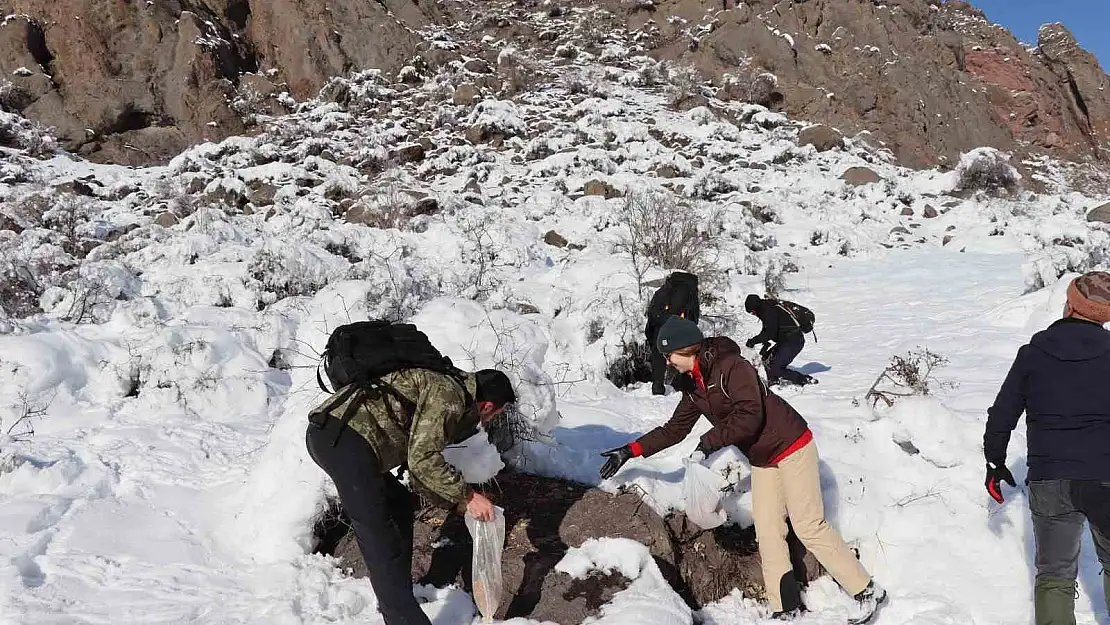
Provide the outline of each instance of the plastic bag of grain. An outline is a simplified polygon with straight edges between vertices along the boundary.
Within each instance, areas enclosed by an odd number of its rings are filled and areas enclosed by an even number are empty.
[[[486,622],[491,622],[500,604],[503,586],[501,560],[505,537],[505,519],[502,508],[494,506],[495,514],[493,521],[480,521],[467,514],[464,520],[472,537],[473,547],[472,562],[473,596],[476,606]]]
[[[726,512],[718,509],[721,496],[721,489],[727,485],[727,481],[719,473],[690,458],[684,459],[685,471],[683,486],[686,503],[685,511],[688,518],[699,527],[703,529],[711,529],[719,526],[727,520]]]

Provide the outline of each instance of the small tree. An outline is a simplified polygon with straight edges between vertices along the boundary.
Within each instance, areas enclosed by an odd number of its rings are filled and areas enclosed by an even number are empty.
[[[637,280],[641,284],[648,269],[653,266],[697,274],[704,284],[715,280],[719,272],[715,264],[720,252],[720,243],[714,235],[715,226],[721,221],[719,209],[696,205],[679,205],[673,196],[665,193],[643,192],[631,192],[626,196],[620,217],[625,232],[618,244],[619,249],[629,254]]]

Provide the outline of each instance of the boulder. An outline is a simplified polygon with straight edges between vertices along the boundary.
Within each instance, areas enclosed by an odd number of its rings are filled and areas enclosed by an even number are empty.
[[[545,235],[543,239],[546,244],[561,248],[568,246],[568,240],[554,230],[550,230]]]
[[[390,159],[398,163],[413,163],[422,161],[425,157],[425,149],[423,145],[419,143],[409,143],[397,147],[390,151]]]
[[[881,177],[875,172],[869,168],[857,166],[847,169],[841,177],[847,185],[856,186],[881,182]]]
[[[798,141],[800,145],[812,145],[820,152],[828,151],[837,148],[844,148],[844,139],[842,134],[837,130],[831,127],[821,124],[817,124],[805,128],[800,131]]]
[[[1110,223],[1110,201],[1093,209],[1088,213],[1086,218],[1088,222]]]
[[[597,179],[593,179],[584,184],[584,190],[585,195],[601,196],[607,199],[617,198],[623,195],[620,191],[611,185],[603,181]]]
[[[924,218],[929,219],[936,218],[939,214],[936,208],[931,205],[927,204],[924,208],[923,214]]]
[[[455,88],[452,98],[453,104],[461,106],[473,103],[479,96],[479,90],[475,85],[468,83],[464,83]]]
[[[250,203],[257,207],[272,205],[278,189],[275,185],[267,182],[257,182],[250,185],[251,189],[248,193],[247,198]]]
[[[167,211],[161,213],[154,219],[154,223],[163,227],[168,228],[180,222],[177,216],[171,212]]]
[[[748,597],[763,598],[763,586],[754,530],[725,527],[705,532],[688,523],[684,514],[672,514],[663,520],[634,493],[614,495],[574,483],[512,472],[498,476],[498,504],[506,510],[506,541],[502,559],[504,591],[497,619],[521,617],[567,625],[576,625],[597,613],[600,606],[628,583],[619,576],[597,576],[577,581],[553,569],[571,547],[579,546],[592,537],[624,537],[647,545],[663,576],[693,608],[717,601],[739,587]],[[455,583],[470,591],[471,540],[459,513],[427,508],[418,513],[414,531],[413,577],[417,582],[439,586]],[[316,535],[325,537],[318,550],[336,555],[353,576],[362,577],[367,573],[352,534],[332,532],[333,544],[319,527]],[[802,578],[812,580],[820,571],[815,561],[794,538],[791,555]],[[341,526],[333,521],[324,528]]]
[[[479,59],[470,59],[463,64],[463,69],[469,72],[481,74],[488,74],[492,72],[490,65],[486,61]]]

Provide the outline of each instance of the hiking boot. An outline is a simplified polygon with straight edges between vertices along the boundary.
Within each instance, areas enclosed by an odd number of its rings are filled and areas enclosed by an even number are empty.
[[[886,590],[875,584],[873,580],[868,583],[866,588],[854,596],[856,604],[849,611],[848,624],[853,625],[860,625],[870,622],[879,608],[887,599]]]
[[[653,383],[652,388],[652,395],[665,395],[665,387],[663,383]]]
[[[779,611],[772,613],[771,618],[782,621],[791,621],[802,617],[805,611],[802,607],[787,611]]]

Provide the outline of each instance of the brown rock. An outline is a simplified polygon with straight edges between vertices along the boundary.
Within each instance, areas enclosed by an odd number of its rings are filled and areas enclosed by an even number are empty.
[[[601,196],[607,199],[622,197],[623,194],[617,189],[611,185],[601,180],[593,179],[584,184],[584,190],[585,195]]]
[[[923,214],[924,218],[929,219],[936,218],[939,214],[936,208],[931,205],[927,204],[924,209]]]
[[[746,596],[759,597],[762,593],[762,579],[754,532],[728,527],[704,533],[686,522],[684,514],[671,515],[664,521],[634,494],[613,495],[568,482],[508,472],[497,478],[503,494],[499,502],[506,514],[506,541],[502,558],[503,600],[496,619],[523,617],[566,625],[578,625],[627,583],[618,576],[576,582],[553,568],[570,547],[576,547],[593,537],[624,537],[647,546],[662,574],[689,604],[699,607],[728,595],[735,588],[745,589]],[[421,583],[441,586],[456,582],[470,592],[471,540],[460,515],[429,508],[420,514],[415,527],[413,577]],[[323,545],[324,551],[338,556],[357,578],[367,574],[352,535],[345,535],[333,549]],[[809,580],[819,573],[816,563],[794,539],[796,571]]]
[[[178,217],[171,212],[167,211],[160,214],[154,219],[154,223],[163,227],[168,228],[179,223]]]
[[[954,236],[952,235],[945,235],[942,240],[942,245],[946,246],[947,245],[953,240],[954,240]]]
[[[550,230],[545,235],[543,239],[546,244],[561,248],[567,247],[568,243],[567,239],[554,230]]]
[[[679,173],[675,166],[667,164],[659,167],[656,171],[656,176],[662,178],[668,179],[675,178]]]
[[[24,228],[12,218],[4,213],[0,213],[0,231],[11,231],[17,234],[23,232]]]
[[[842,174],[841,179],[845,181],[847,185],[856,186],[881,182],[881,177],[875,172],[869,168],[856,166],[858,167],[851,167]]]
[[[419,199],[413,206],[411,212],[413,216],[428,215],[438,214],[441,209],[437,199],[430,197]]]
[[[454,91],[452,98],[453,104],[461,106],[471,104],[479,97],[479,89],[474,85],[469,83],[465,83],[458,86]]]
[[[278,189],[276,186],[267,182],[263,182],[254,186],[248,194],[247,198],[250,203],[257,207],[267,206],[272,205]]]
[[[1110,223],[1110,201],[1089,211],[1086,218],[1088,222]]]
[[[820,152],[828,151],[837,148],[842,148],[844,145],[844,140],[842,134],[835,129],[825,125],[817,124],[803,129],[799,134],[798,140],[800,145],[812,145]]]
[[[914,214],[913,209],[910,207],[904,207],[900,214],[903,216],[913,216]]]
[[[399,163],[413,163],[422,161],[425,157],[425,147],[419,143],[411,143],[399,146],[390,151],[390,159]]]
[[[486,61],[479,59],[471,59],[463,64],[463,69],[469,72],[481,74],[488,74],[492,72],[490,65]]]

